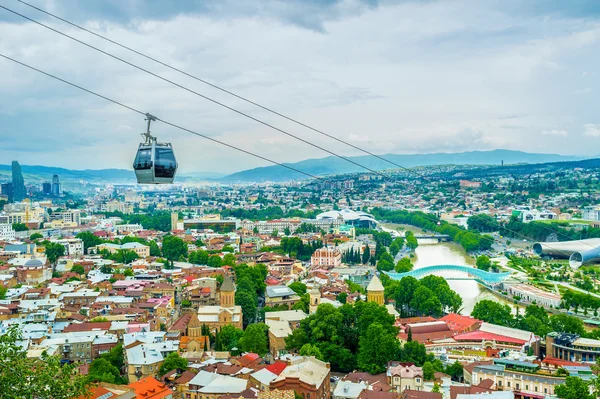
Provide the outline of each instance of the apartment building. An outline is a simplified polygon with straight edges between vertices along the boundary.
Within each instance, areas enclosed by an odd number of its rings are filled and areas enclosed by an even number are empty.
[[[316,268],[321,268],[328,269],[338,267],[342,264],[342,256],[341,252],[338,248],[332,247],[325,247],[316,250],[311,257],[311,267]]]

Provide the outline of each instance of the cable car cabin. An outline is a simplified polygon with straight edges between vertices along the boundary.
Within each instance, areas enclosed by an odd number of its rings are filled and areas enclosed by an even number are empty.
[[[157,143],[155,140],[150,143],[143,143],[139,145],[136,157],[133,164],[138,184],[171,184],[173,182],[177,168],[177,164],[173,149],[170,143]]]

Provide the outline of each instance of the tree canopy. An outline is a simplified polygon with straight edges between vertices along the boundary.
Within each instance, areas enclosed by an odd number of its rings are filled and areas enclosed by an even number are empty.
[[[60,360],[57,356],[49,356],[45,354],[38,358],[27,358],[27,351],[17,343],[22,337],[17,325],[11,325],[6,334],[0,336],[0,397],[7,398],[67,399],[71,399],[85,394],[89,391],[87,378],[75,373],[75,365],[61,365]]]

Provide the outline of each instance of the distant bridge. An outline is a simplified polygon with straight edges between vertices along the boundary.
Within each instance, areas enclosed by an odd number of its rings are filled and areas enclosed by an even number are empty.
[[[407,276],[411,276],[415,278],[420,279],[428,275],[451,271],[456,271],[465,273],[473,279],[485,285],[493,286],[501,283],[510,276],[511,272],[497,273],[484,271],[473,267],[456,265],[437,265],[416,269],[405,273],[385,272],[389,277],[395,280],[399,280]],[[447,280],[452,279],[459,279],[457,278],[446,278]]]
[[[449,241],[451,240],[449,235],[439,234],[433,234],[429,235],[425,234],[421,234],[417,235],[414,235],[415,238],[420,239],[436,239],[441,242],[442,241]]]

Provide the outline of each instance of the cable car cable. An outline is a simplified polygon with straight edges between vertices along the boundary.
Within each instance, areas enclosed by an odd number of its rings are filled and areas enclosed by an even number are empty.
[[[156,117],[156,119],[168,125],[206,139],[222,145],[269,162],[315,179],[327,182],[331,182],[330,180],[320,177],[311,174],[282,163],[254,153],[236,146],[219,140],[202,134],[174,123]],[[135,108],[86,88],[77,84],[71,82],[52,74],[0,53],[0,56],[17,64],[35,71],[59,81],[115,104],[137,113],[146,117],[146,113]]]
[[[79,29],[143,57],[184,75],[246,102],[294,123],[318,133],[367,154],[397,167],[419,175],[418,173],[406,167],[360,147],[323,131],[277,111],[217,85],[166,63],[132,48],[86,28],[31,4],[21,0],[16,0],[25,5]]]
[[[67,34],[62,32],[43,23],[10,9],[4,6],[0,5],[1,8],[32,22],[52,31],[117,60],[180,88],[236,113],[277,131],[295,139],[346,161],[359,167],[386,178],[390,177],[380,172],[365,166],[344,156],[340,155],[321,146],[286,131],[260,119],[209,97],[173,81],[132,63],[119,57]]]
[[[265,157],[213,138],[191,130],[171,122],[158,118],[155,118],[168,125],[206,139],[222,145],[258,158],[318,180],[334,184],[334,182],[325,178],[319,177]],[[98,93],[72,82],[66,80],[55,75],[32,66],[0,53],[0,56],[15,63],[32,70],[93,95],[132,111],[146,117],[146,113],[128,105]],[[503,229],[523,238],[530,240],[531,238],[525,235],[510,229],[503,227]],[[436,223],[440,222],[440,219],[433,218],[424,213],[422,217]],[[566,255],[570,255],[567,252],[547,245],[548,247]]]

